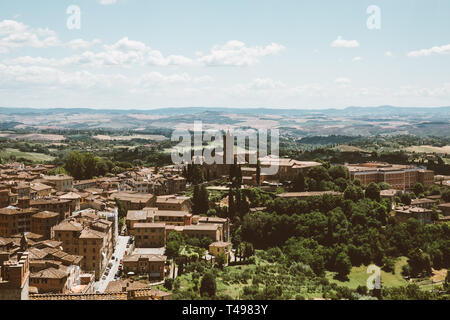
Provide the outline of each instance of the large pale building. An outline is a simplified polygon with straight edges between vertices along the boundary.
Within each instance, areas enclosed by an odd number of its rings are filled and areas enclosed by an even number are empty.
[[[349,169],[350,175],[352,180],[359,179],[363,185],[367,185],[373,182],[376,183],[380,183],[384,182],[390,185],[393,189],[400,190],[411,190],[417,182],[422,183],[427,188],[434,184],[434,173],[433,171],[421,169],[417,167],[409,165],[401,165],[382,163],[363,163],[365,164],[345,165]]]
[[[52,176],[47,176],[44,178],[47,183],[48,184],[53,186],[58,192],[62,192],[69,191],[73,189],[73,181],[74,181],[73,177],[61,174],[60,175]]]

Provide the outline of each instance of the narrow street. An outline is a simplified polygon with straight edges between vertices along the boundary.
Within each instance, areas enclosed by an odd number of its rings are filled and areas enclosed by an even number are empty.
[[[113,255],[116,259],[111,260],[112,266],[108,274],[109,275],[103,274],[100,280],[95,283],[95,291],[100,293],[104,293],[109,283],[114,280],[114,278],[118,270],[120,262],[123,258],[127,249],[127,244],[130,238],[131,237],[125,236],[119,236]],[[102,281],[103,275],[106,275],[106,279]]]

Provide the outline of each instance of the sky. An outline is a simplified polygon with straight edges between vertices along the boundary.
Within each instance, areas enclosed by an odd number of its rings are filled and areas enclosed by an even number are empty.
[[[39,0],[2,0],[0,4],[0,107],[64,108],[75,107],[120,109],[143,109],[192,106],[253,108],[257,107],[310,109],[389,105],[411,107],[450,106],[450,1],[446,0],[340,0],[277,0]]]

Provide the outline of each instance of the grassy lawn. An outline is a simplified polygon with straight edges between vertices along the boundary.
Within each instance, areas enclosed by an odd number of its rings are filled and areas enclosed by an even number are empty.
[[[215,280],[217,280],[217,286],[218,292],[222,294],[226,294],[232,297],[232,299],[238,299],[242,293],[243,287],[247,285],[252,285],[252,278],[246,284],[238,282],[232,282],[224,283],[223,278],[219,277]],[[240,274],[246,271],[254,273],[256,266],[254,265],[242,265],[240,266],[230,266],[226,268],[228,274]]]
[[[359,286],[366,286],[367,278],[371,275],[367,273],[367,266],[362,266],[358,267],[353,267],[348,277],[350,279],[347,281],[341,281],[334,279],[335,273],[327,272],[327,277],[331,283],[335,283],[341,286],[345,286],[352,289],[355,289]],[[401,257],[396,261],[395,268],[395,274],[386,272],[382,270],[381,273],[381,277],[383,286],[388,287],[392,287],[406,285],[407,281],[402,278],[401,271],[402,266],[406,264],[407,258],[405,257]]]
[[[21,158],[36,162],[43,162],[50,161],[54,160],[54,157],[44,154],[39,153],[23,152],[22,152],[17,149],[7,148],[1,151],[0,152],[0,157],[4,159],[9,159],[12,155],[16,157],[16,159]]]

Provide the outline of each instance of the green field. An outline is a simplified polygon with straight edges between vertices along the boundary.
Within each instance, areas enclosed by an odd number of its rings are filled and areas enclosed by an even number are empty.
[[[334,149],[341,152],[368,152],[370,151],[354,146],[345,145],[341,145],[334,148]]]
[[[335,273],[331,272],[327,272],[327,277],[331,283],[335,283],[341,286],[345,286],[352,289],[355,289],[359,286],[366,286],[367,280],[370,275],[367,272],[367,266],[362,266],[358,267],[353,267],[349,276],[348,275],[349,281],[341,281],[334,279]],[[407,257],[401,257],[396,261],[395,268],[395,273],[389,273],[382,270],[381,275],[382,285],[386,287],[393,287],[406,285],[407,281],[402,277],[401,273],[401,269],[403,265],[407,264]]]
[[[54,160],[54,157],[44,154],[40,153],[22,152],[17,149],[7,148],[0,151],[0,158],[5,159],[10,159],[11,156],[15,156],[16,159],[22,158],[35,162],[45,162]]]

